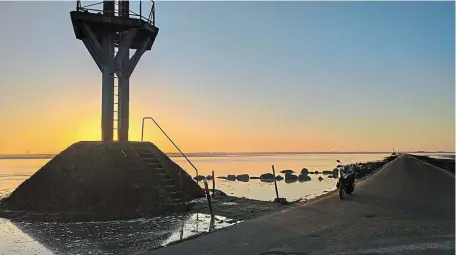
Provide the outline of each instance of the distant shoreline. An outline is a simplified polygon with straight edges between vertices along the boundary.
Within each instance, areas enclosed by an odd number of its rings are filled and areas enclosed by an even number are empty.
[[[251,156],[260,156],[283,155],[299,155],[322,154],[332,155],[347,154],[389,154],[392,152],[236,152],[230,153],[219,152],[215,153],[186,153],[186,156],[191,157],[228,157]],[[51,159],[58,154],[5,154],[1,155],[0,153],[0,160],[29,159]],[[424,152],[420,151],[418,152],[400,152],[402,153],[415,154],[413,153],[428,154],[455,154],[455,152]],[[178,153],[166,153],[170,157],[183,157]]]

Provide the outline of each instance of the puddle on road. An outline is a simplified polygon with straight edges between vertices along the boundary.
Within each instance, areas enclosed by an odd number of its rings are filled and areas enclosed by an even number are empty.
[[[129,254],[143,252],[156,247],[165,246],[170,243],[193,235],[218,229],[238,223],[240,223],[217,215],[211,223],[211,215],[200,213],[185,214],[178,215],[126,221],[94,222],[63,223],[55,222],[14,222],[0,218],[0,254]]]

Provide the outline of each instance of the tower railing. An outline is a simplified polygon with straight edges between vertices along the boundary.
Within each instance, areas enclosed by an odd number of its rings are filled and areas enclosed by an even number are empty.
[[[113,16],[119,16],[119,5],[118,1],[114,1],[116,8],[112,11],[103,11],[103,1],[98,2],[90,4],[83,4],[83,1],[77,0],[76,3],[76,11],[85,12],[95,13],[99,14],[106,13],[113,13]],[[146,12],[147,15],[143,15],[143,8],[142,1],[138,1],[139,3],[139,13],[135,12],[130,9],[129,12],[129,18],[136,18],[148,23],[149,24],[155,26],[155,0],[150,0],[145,2],[151,2],[150,11]],[[130,2],[130,7],[132,3],[136,3],[134,2]]]

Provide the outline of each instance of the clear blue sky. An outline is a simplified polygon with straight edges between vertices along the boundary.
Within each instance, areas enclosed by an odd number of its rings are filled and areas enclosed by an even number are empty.
[[[187,151],[302,151],[325,150],[390,150],[394,147],[406,150],[453,150],[455,139],[455,98],[454,2],[158,2],[156,6],[159,34],[152,50],[144,55],[134,73],[131,82],[131,138],[138,139],[141,116],[153,115]],[[43,152],[57,152],[77,140],[100,139],[101,75],[81,41],[75,40],[68,11],[75,9],[75,2],[0,2],[0,28],[2,32],[0,68],[0,119],[10,124],[0,126],[0,152],[18,152],[27,149]],[[160,144],[163,140],[151,129],[149,138]],[[13,140],[19,144],[12,147]],[[31,118],[27,124],[24,118]]]

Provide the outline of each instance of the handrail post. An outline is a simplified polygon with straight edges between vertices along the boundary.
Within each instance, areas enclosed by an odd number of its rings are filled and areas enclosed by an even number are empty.
[[[143,142],[144,132],[144,125],[145,119],[148,117],[144,117],[142,120],[142,124],[141,137],[141,142]]]

